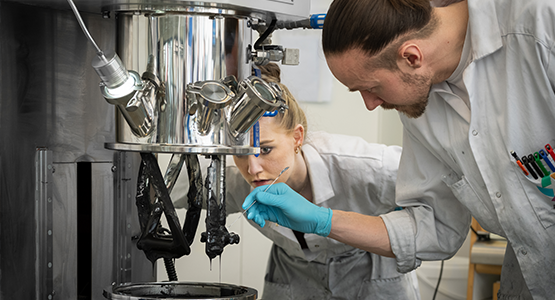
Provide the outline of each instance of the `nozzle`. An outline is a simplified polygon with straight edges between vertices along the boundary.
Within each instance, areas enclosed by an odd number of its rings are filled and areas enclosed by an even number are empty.
[[[128,72],[117,54],[111,53],[106,56],[103,54],[98,56],[92,61],[92,65],[104,84],[109,88],[114,88],[119,86],[128,80],[129,76]]]

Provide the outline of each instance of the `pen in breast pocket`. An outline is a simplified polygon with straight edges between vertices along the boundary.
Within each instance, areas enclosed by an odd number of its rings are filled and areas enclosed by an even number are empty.
[[[535,161],[538,166],[542,171],[545,177],[546,176],[550,174],[550,173],[545,167],[541,161],[541,157],[539,153],[538,152],[534,152],[536,153],[533,153]]]
[[[555,173],[555,167],[551,162],[549,158],[547,153],[543,150],[543,149],[539,151],[539,154],[541,157],[549,167],[553,173],[554,171]]]
[[[538,165],[537,165],[535,161],[534,156],[533,154],[529,154],[528,157],[528,161],[540,178],[543,178],[544,176],[543,172],[541,170]]]
[[[517,163],[522,170],[527,177],[529,174],[528,172],[523,165],[518,156],[515,152],[516,151],[510,151],[510,153],[515,159]]]
[[[550,144],[546,144],[545,147],[545,148],[550,155],[553,159],[555,162],[555,154]]]
[[[525,156],[524,155],[521,159],[522,162],[526,168],[530,173],[534,179],[538,179],[538,177],[531,166],[530,165],[529,161],[528,163],[528,158]]]

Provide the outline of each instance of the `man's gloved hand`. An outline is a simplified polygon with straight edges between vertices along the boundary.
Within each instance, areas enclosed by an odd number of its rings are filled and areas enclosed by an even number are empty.
[[[262,186],[258,187],[249,194],[242,205],[243,209],[247,209],[254,201],[258,201],[247,211],[247,218],[255,222],[262,227],[265,225],[265,219],[294,230],[306,233],[314,233],[325,237],[329,235],[331,229],[332,209],[318,206],[310,202],[292,189],[284,183],[279,183],[271,186],[265,193],[266,186]]]

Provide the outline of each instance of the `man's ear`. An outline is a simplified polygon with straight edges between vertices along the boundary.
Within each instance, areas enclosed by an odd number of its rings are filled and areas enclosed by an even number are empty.
[[[399,53],[398,57],[399,61],[399,67],[408,67],[416,69],[422,67],[423,54],[421,49],[419,45],[413,42],[405,42],[399,49]]]

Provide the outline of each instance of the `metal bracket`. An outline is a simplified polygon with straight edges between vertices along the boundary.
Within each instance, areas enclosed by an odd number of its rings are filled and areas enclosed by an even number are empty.
[[[35,237],[36,243],[36,260],[35,265],[36,299],[53,299],[54,295],[53,284],[53,211],[52,187],[50,185],[52,181],[52,174],[54,171],[52,160],[52,152],[44,148],[38,148],[35,155],[35,188],[35,211],[36,233]]]

